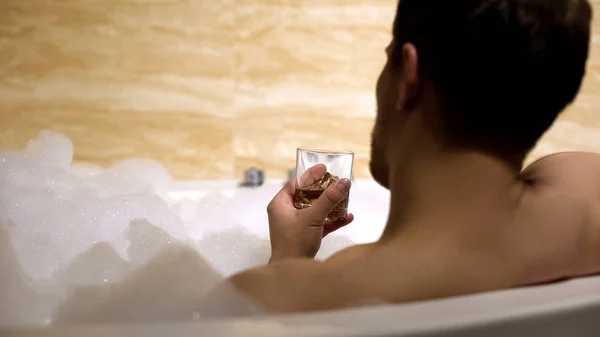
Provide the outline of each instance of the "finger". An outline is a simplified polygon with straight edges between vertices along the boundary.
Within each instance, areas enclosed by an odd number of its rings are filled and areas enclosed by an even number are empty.
[[[346,225],[350,223],[354,220],[354,216],[352,213],[348,213],[345,218],[338,220],[335,221],[327,220],[324,222],[324,226],[333,226],[341,223],[345,223]]]
[[[345,219],[338,221],[326,223],[324,227],[323,233],[323,237],[325,237],[341,228],[346,226],[353,222],[355,216],[351,213],[347,215]]]
[[[279,203],[292,204],[293,202],[293,196],[295,192],[295,179],[286,184],[275,196],[272,202]]]
[[[313,204],[311,208],[313,208],[312,213],[313,211],[314,216],[321,217],[325,219],[332,209],[340,203],[343,199],[347,197],[349,191],[351,186],[350,180],[344,178],[330,185]]]
[[[286,195],[293,196],[295,192],[295,179],[293,179],[286,183],[285,185],[279,193]]]
[[[321,179],[327,172],[327,167],[323,164],[318,164],[314,166],[305,171],[300,178],[300,187],[304,187],[312,184]]]

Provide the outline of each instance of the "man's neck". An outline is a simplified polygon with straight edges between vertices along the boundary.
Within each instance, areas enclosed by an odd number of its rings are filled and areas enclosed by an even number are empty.
[[[408,231],[445,231],[449,229],[457,231],[456,227],[469,226],[494,218],[500,221],[502,216],[510,216],[518,205],[523,189],[523,185],[519,178],[521,162],[503,160],[497,157],[476,151],[449,151],[431,146],[421,145],[418,151],[400,153],[393,159],[390,177],[391,202],[389,220],[382,241]]]

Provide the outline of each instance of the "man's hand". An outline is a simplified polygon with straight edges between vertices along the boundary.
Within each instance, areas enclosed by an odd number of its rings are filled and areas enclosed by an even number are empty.
[[[293,206],[293,197],[295,190],[295,179],[293,179],[277,194],[267,207],[272,252],[271,261],[289,258],[314,258],[320,247],[322,238],[338,229],[351,223],[355,217],[349,213],[344,220],[333,222],[325,220],[329,212],[347,196],[352,183],[347,179],[342,179],[335,183],[331,184],[311,207],[299,210]],[[301,178],[303,185],[309,185],[322,178],[327,171],[325,165],[316,165],[305,172]]]

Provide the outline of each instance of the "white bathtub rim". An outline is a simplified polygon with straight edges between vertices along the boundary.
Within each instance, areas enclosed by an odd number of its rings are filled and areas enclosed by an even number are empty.
[[[223,319],[201,322],[174,322],[136,323],[113,325],[92,324],[80,326],[64,326],[47,330],[36,328],[32,329],[42,335],[70,336],[70,333],[77,333],[97,331],[117,332],[121,335],[136,336],[165,336],[175,334],[179,336],[195,336],[199,332],[210,332],[212,336],[369,336],[373,337],[421,335],[426,334],[461,331],[476,327],[500,325],[513,322],[543,318],[550,320],[559,315],[577,314],[577,311],[600,309],[600,277],[591,277],[556,284],[486,293],[439,300],[426,301],[407,304],[389,305],[294,315],[281,315],[249,318]],[[600,328],[600,320],[595,320],[594,325]],[[514,303],[527,298],[526,303]]]

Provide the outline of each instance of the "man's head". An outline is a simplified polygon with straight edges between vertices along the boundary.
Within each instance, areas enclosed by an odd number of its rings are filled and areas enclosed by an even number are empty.
[[[396,149],[403,148],[398,142],[419,142],[402,136],[412,127],[409,121],[420,118],[428,130],[443,146],[476,150],[498,155],[510,153],[524,156],[551,125],[559,114],[577,95],[584,75],[589,45],[591,10],[588,0],[400,0],[393,29],[393,40],[387,49],[388,61],[379,79],[377,90],[378,114],[373,136],[371,170],[377,180],[387,186],[390,159]]]

